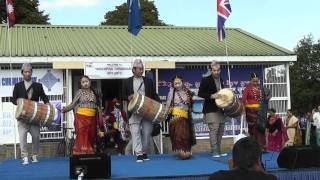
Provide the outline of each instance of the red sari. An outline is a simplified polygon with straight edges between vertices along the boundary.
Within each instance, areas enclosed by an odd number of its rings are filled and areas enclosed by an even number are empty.
[[[268,118],[267,129],[268,129],[267,144],[267,150],[270,151],[280,152],[283,148],[285,144],[288,140],[287,132],[286,129],[283,124],[281,118],[277,115],[271,116],[273,117]],[[274,135],[271,134],[277,130],[276,134]]]
[[[73,148],[73,155],[92,154],[94,154],[94,147],[96,136],[96,116],[90,116],[78,113],[76,113],[75,115],[75,119],[74,126],[75,124],[76,137],[75,142]]]

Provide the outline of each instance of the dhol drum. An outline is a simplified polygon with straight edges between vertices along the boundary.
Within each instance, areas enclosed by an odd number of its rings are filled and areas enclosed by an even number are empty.
[[[222,98],[216,99],[215,100],[215,101],[218,107],[223,109],[225,114],[230,117],[240,117],[244,110],[243,104],[240,101],[234,94],[231,89],[224,88],[226,89],[222,89],[217,93],[219,94],[225,97],[226,98],[220,99]]]
[[[58,116],[57,110],[53,105],[49,105],[32,101],[27,99],[19,98],[18,100],[17,98],[16,118],[18,120],[26,123],[33,124],[50,126],[55,118]]]
[[[164,106],[160,103],[150,98],[140,94],[135,94],[130,102],[129,101],[128,110],[129,112],[138,114],[138,115],[143,117],[145,119],[152,121],[162,122],[165,118],[165,110]]]

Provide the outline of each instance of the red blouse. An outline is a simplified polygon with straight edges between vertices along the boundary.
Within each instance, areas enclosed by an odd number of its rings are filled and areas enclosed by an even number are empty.
[[[253,86],[250,84],[248,85],[247,85],[243,92],[242,99],[242,101],[244,105],[251,104],[260,104],[261,96],[261,90],[259,86],[255,87],[257,86]]]

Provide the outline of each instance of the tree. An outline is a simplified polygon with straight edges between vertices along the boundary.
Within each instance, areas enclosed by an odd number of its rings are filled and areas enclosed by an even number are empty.
[[[140,0],[142,23],[143,25],[158,26],[164,26],[167,25],[160,20],[159,19],[159,13],[153,1],[144,0]],[[127,3],[123,3],[122,5],[118,6],[116,6],[116,10],[107,12],[104,17],[105,21],[100,24],[103,25],[127,25],[128,23],[128,7]]]
[[[39,11],[39,1],[37,0],[14,0],[13,3],[15,11],[16,21],[17,24],[49,24],[48,19],[49,21],[49,16],[48,14],[44,14],[44,11]],[[0,19],[2,23],[6,23],[7,19],[6,10],[6,0],[0,0]]]
[[[295,49],[295,53],[297,54],[297,62],[295,62],[293,66],[290,67],[291,94],[292,104],[292,108],[296,111],[300,113],[306,112],[319,105],[320,105],[320,90],[319,92],[320,86],[320,39],[315,43],[313,39],[312,35],[308,35],[308,36],[299,41],[298,45]]]

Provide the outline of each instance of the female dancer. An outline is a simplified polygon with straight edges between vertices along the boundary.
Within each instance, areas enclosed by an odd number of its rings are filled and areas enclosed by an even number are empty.
[[[74,124],[75,128],[76,136],[75,142],[73,148],[73,155],[90,154],[94,154],[94,146],[96,134],[97,127],[96,122],[96,114],[98,106],[97,105],[97,97],[95,93],[91,88],[91,82],[88,76],[82,76],[80,79],[81,88],[78,91],[73,100],[71,104],[65,107],[61,112],[65,113],[73,109],[74,109],[75,115],[75,119]]]
[[[189,159],[192,155],[191,148],[195,143],[195,141],[191,116],[192,106],[192,98],[193,94],[190,90],[183,86],[183,80],[180,75],[176,75],[173,79],[174,88],[171,88],[167,97],[166,108],[166,112],[169,114],[167,119],[169,119],[169,131],[170,137],[172,144],[172,149],[177,157],[181,159]]]

